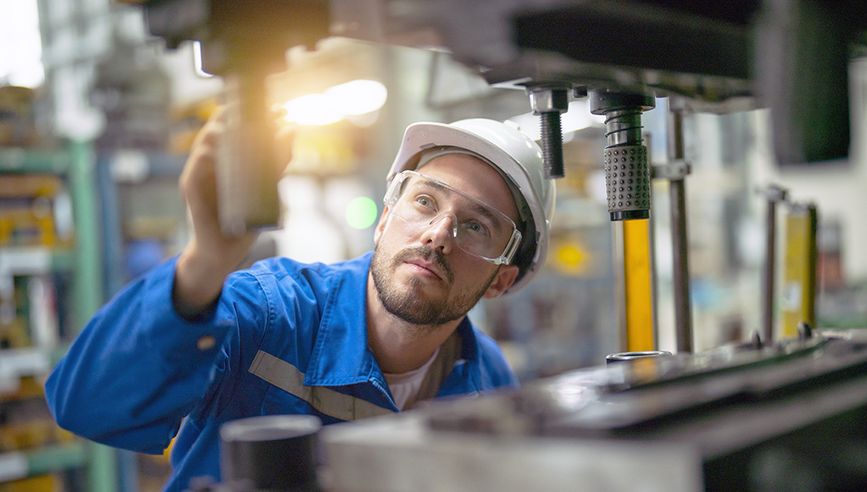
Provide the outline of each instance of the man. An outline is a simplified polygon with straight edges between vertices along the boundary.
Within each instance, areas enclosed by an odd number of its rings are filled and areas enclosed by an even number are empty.
[[[217,221],[213,155],[221,130],[219,120],[209,122],[197,139],[179,182],[192,216],[194,237],[181,254],[128,285],[90,321],[46,382],[46,395],[54,417],[62,427],[104,444],[147,453],[160,453],[175,439],[171,457],[173,473],[164,490],[184,490],[192,477],[209,476],[219,481],[219,426],[229,420],[269,414],[313,414],[327,424],[395,412],[434,397],[477,393],[518,384],[497,344],[473,327],[465,315],[481,297],[491,298],[524,287],[545,260],[552,192],[550,181],[544,180],[541,151],[531,139],[499,122],[474,118],[452,124],[426,123],[410,125],[391,170],[385,209],[375,229],[375,252],[335,265],[300,264],[284,257],[260,261],[250,269],[234,273],[256,236],[224,237]]]

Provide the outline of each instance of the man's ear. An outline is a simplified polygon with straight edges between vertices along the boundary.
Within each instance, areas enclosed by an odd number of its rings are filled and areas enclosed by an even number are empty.
[[[387,221],[387,216],[389,211],[389,207],[386,207],[380,217],[376,227],[374,231],[374,244],[378,244],[378,240],[384,229]]]
[[[483,297],[490,299],[496,298],[508,289],[516,280],[520,270],[518,266],[514,265],[501,265],[493,281],[485,292]]]

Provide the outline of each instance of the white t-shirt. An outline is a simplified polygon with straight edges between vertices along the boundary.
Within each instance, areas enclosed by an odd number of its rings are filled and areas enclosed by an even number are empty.
[[[394,398],[395,403],[399,410],[403,410],[406,403],[414,398],[418,393],[425,377],[433,362],[439,353],[439,347],[430,358],[423,366],[415,370],[399,374],[394,374],[384,373],[385,379]]]

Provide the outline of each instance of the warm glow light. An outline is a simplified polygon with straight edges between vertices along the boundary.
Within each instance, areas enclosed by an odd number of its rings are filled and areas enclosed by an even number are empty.
[[[334,123],[343,119],[344,115],[339,112],[334,106],[329,98],[322,94],[311,94],[291,100],[282,106],[287,112],[285,119],[291,122],[296,122],[303,125],[326,125]]]
[[[349,117],[367,114],[377,110],[383,106],[387,98],[387,90],[381,83],[369,80],[356,80],[327,89],[323,94],[312,94],[299,97],[286,103],[282,106],[287,112],[285,120],[291,122],[296,122],[303,125],[327,125]]]
[[[343,114],[355,116],[365,114],[377,110],[383,106],[387,98],[387,91],[383,84],[372,80],[363,80],[359,79],[336,86],[326,90],[325,95],[332,99],[336,107],[340,108]]]

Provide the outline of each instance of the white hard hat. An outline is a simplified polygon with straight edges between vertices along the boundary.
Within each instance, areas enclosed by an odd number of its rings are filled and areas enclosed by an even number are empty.
[[[543,155],[539,146],[529,137],[504,123],[488,119],[475,118],[462,120],[449,124],[428,122],[412,124],[407,128],[401,145],[387,178],[389,183],[400,172],[417,168],[425,151],[440,151],[444,148],[455,148],[474,154],[490,164],[503,175],[516,197],[516,206],[521,217],[523,239],[513,263],[521,269],[516,281],[506,293],[514,293],[528,284],[545,262],[550,232],[549,220],[553,209],[554,193],[554,182],[544,177]]]

